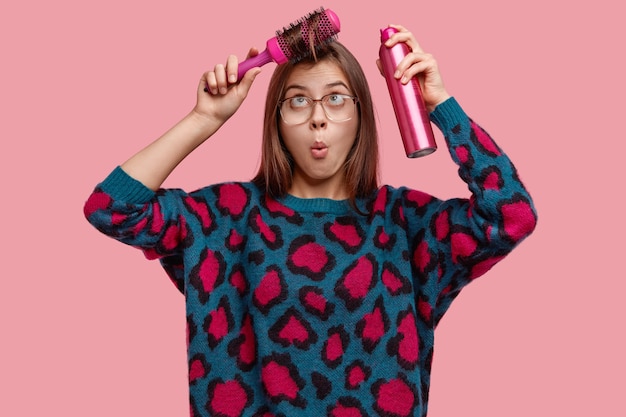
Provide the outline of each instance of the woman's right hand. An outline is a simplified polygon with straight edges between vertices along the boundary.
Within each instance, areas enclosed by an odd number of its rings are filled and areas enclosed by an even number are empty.
[[[139,151],[121,165],[125,172],[152,190],[157,190],[168,176],[183,159],[215,133],[229,117],[233,115],[246,97],[256,75],[260,72],[260,68],[254,68],[248,71],[239,83],[235,82],[238,66],[238,59],[234,56],[229,56],[226,65],[216,65],[214,70],[206,72],[202,77],[199,83],[197,93],[197,102],[192,111],[180,121],[156,140]],[[257,50],[252,48],[247,56],[253,56],[258,54]],[[228,81],[227,76],[234,75],[235,81]]]
[[[230,55],[227,59],[226,65],[220,64],[215,65],[214,69],[204,73],[199,83],[197,91],[197,101],[192,113],[205,118],[223,123],[234,114],[243,102],[249,91],[256,76],[260,73],[261,69],[257,67],[250,70],[245,74],[241,81],[237,82],[238,60],[236,56]],[[258,50],[251,47],[246,58],[252,57],[258,55]]]

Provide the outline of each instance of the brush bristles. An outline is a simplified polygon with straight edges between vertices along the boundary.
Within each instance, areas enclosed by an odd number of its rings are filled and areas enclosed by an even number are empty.
[[[312,55],[315,57],[316,51],[328,43],[334,41],[337,37],[337,31],[325,12],[323,7],[322,7],[286,27],[281,31],[277,31],[277,39],[280,49],[291,63],[295,63],[303,59]]]

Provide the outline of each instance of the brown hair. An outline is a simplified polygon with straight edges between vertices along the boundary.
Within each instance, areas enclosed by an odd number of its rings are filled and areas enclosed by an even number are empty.
[[[294,68],[299,65],[312,65],[319,61],[327,60],[338,65],[345,74],[353,94],[358,98],[357,103],[359,122],[356,140],[345,161],[345,171],[346,181],[350,195],[349,200],[354,207],[355,198],[370,196],[378,187],[378,137],[372,100],[368,84],[360,64],[348,49],[338,42],[334,41],[317,49],[315,55],[294,64],[288,63],[277,66],[271,78],[266,99],[263,133],[261,163],[258,171],[252,182],[275,198],[284,196],[291,186],[294,160],[284,144],[278,127],[279,117],[277,103],[283,98],[285,83]]]

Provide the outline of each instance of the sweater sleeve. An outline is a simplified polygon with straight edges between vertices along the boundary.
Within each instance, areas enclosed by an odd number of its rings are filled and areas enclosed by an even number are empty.
[[[428,221],[428,230],[423,232],[429,247],[424,250],[424,245],[418,245],[415,251],[428,250],[432,259],[437,259],[438,281],[430,287],[436,291],[436,314],[440,319],[463,286],[482,275],[509,253],[535,229],[537,216],[533,201],[522,183],[512,162],[491,138],[487,132],[467,116],[454,98],[450,98],[431,113],[431,119],[442,132],[453,160],[457,164],[460,178],[466,182],[471,193],[469,198],[450,199],[445,201],[435,200]]]
[[[192,235],[189,230],[183,214],[182,205],[185,194],[182,190],[173,189],[153,191],[124,172],[121,167],[116,167],[93,191],[84,206],[84,215],[93,226],[106,235],[124,243],[140,249],[148,259],[159,259],[165,265],[179,265],[180,252],[191,243]],[[182,278],[174,266],[166,271],[180,290],[181,282],[177,282]]]

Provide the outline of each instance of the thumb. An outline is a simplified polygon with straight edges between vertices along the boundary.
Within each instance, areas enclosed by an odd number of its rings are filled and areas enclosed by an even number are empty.
[[[257,75],[261,72],[261,68],[257,67],[256,67],[247,71],[242,78],[239,83],[239,87],[242,88],[244,93],[247,94],[251,87]]]

